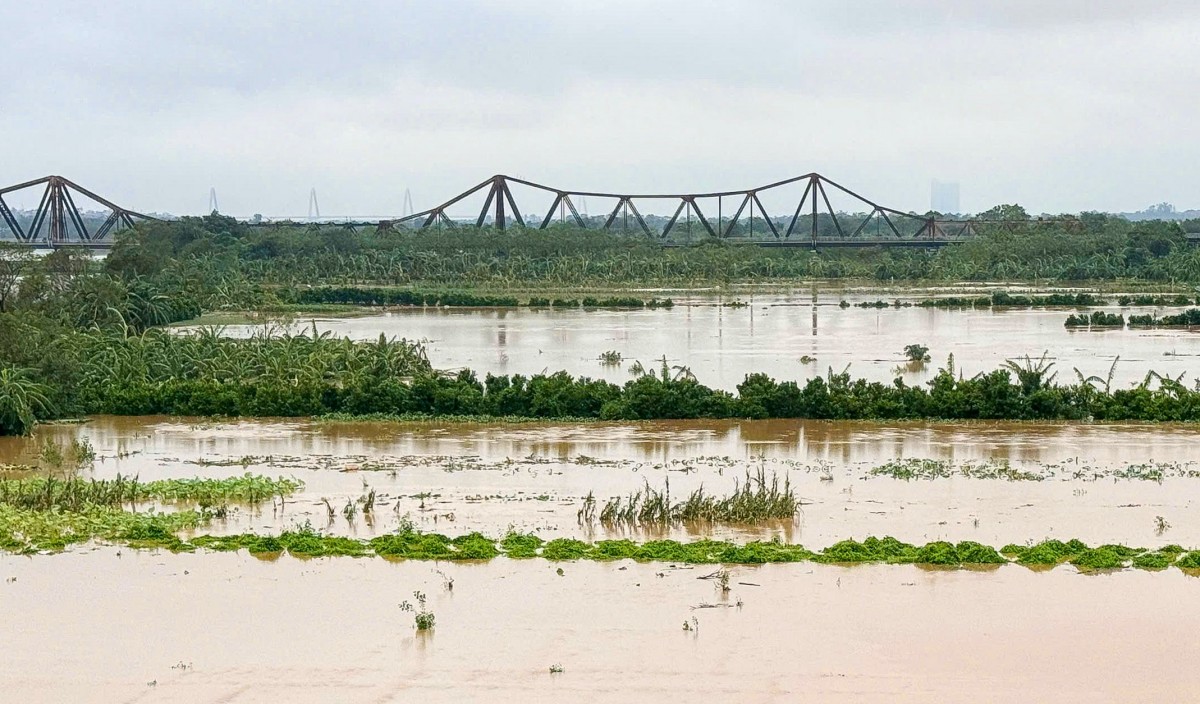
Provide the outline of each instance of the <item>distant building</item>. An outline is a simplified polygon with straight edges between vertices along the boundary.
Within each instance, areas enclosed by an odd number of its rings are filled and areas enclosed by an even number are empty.
[[[931,183],[931,210],[944,214],[961,212],[960,207],[960,187],[958,182],[940,182],[934,179]]]

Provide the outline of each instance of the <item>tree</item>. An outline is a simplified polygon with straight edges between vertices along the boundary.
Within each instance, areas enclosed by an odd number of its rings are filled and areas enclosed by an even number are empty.
[[[0,311],[11,311],[20,282],[36,261],[36,257],[30,248],[16,245],[0,244]]]
[[[51,411],[47,395],[49,391],[48,387],[29,378],[26,370],[7,367],[0,370],[0,435],[25,435],[31,431],[38,416],[48,416]]]
[[[1001,204],[994,207],[977,215],[978,219],[991,220],[1029,220],[1030,216],[1026,210],[1021,206],[1016,204]]]

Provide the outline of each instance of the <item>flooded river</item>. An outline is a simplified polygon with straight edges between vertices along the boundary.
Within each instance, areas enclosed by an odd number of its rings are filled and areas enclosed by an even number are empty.
[[[0,595],[10,616],[0,634],[0,674],[6,701],[23,702],[482,702],[791,702],[1177,702],[1193,700],[1200,677],[1192,665],[1200,652],[1194,632],[1200,617],[1199,580],[1175,570],[1088,576],[1061,569],[1039,573],[1011,565],[989,572],[925,570],[910,566],[767,565],[734,569],[728,595],[701,577],[709,568],[679,569],[630,562],[561,564],[500,559],[483,564],[394,563],[369,559],[260,561],[242,554],[163,554],[99,551],[44,558],[0,557]],[[420,634],[399,604],[424,591],[437,625]]]
[[[780,538],[816,549],[845,538],[890,535],[909,542],[974,540],[995,546],[1052,538],[1149,546],[1173,543],[1200,547],[1200,523],[1188,520],[1200,499],[1199,427],[1189,425],[969,423],[836,423],[816,421],[680,421],[637,423],[490,425],[452,424],[363,424],[281,420],[217,423],[176,419],[101,417],[86,424],[45,427],[41,435],[61,441],[85,436],[97,451],[93,476],[135,475],[140,478],[223,477],[246,473],[295,476],[306,488],[284,506],[237,510],[229,519],[204,529],[213,532],[279,532],[307,522],[335,533],[363,536],[392,531],[402,519],[412,520],[425,529],[456,535],[476,530],[497,537],[512,528],[552,537]],[[699,488],[723,496],[757,472],[789,482],[804,502],[796,520],[755,526],[687,525],[646,531],[580,522],[578,512],[587,493],[602,501],[651,487],[670,490],[676,500]],[[964,475],[909,481],[871,473],[876,467],[898,459],[941,459],[953,470],[1005,467],[1031,474],[1032,478],[1015,480]],[[0,460],[28,462],[40,441],[2,438]],[[341,508],[374,490],[378,496],[375,516],[343,519]],[[1172,527],[1158,531],[1159,515]],[[1121,478],[1132,467],[1140,478]]]
[[[1004,309],[864,308],[839,306],[893,296],[823,290],[815,293],[741,295],[733,298],[686,296],[672,309],[625,311],[602,310],[406,308],[358,317],[316,318],[318,329],[361,340],[385,336],[426,341],[430,358],[438,368],[470,368],[481,374],[533,374],[561,370],[620,383],[630,379],[629,366],[635,360],[655,369],[664,354],[670,365],[686,366],[706,385],[733,390],[749,373],[764,372],[782,380],[802,379],[848,368],[852,376],[887,381],[901,374],[910,384],[928,380],[952,353],[958,370],[967,375],[995,369],[1009,359],[1050,353],[1062,381],[1075,381],[1074,367],[1086,376],[1106,376],[1119,355],[1113,381],[1120,385],[1141,381],[1149,370],[1194,380],[1200,355],[1200,333],[1184,330],[1066,330],[1064,321],[1075,309],[1060,308]],[[911,343],[929,347],[932,363],[912,368],[906,365],[902,350]],[[626,362],[619,366],[602,366],[597,356],[608,350],[619,352]],[[1163,314],[1163,309],[1110,307],[1111,312]],[[248,335],[260,326],[228,326],[227,335]],[[735,301],[748,304],[737,308],[724,305]],[[312,319],[300,315],[298,321],[308,325]]]
[[[1011,702],[1184,701],[1195,697],[1200,579],[1177,569],[1086,574],[1069,565],[1035,571],[1012,563],[987,570],[942,570],[909,565],[836,566],[807,563],[731,567],[729,593],[707,578],[717,566],[493,559],[484,563],[395,562],[380,558],[258,559],[243,553],[176,554],[85,544],[58,555],[0,555],[0,596],[11,617],[0,631],[0,683],[11,701],[296,702],[511,702],[703,700],[713,702]],[[334,423],[289,419],[229,421],[156,417],[95,417],[83,423],[41,426],[34,438],[0,438],[0,463],[34,464],[44,443],[90,442],[97,458],[78,472],[100,478],[135,475],[144,480],[253,474],[296,477],[305,487],[286,500],[235,508],[200,533],[276,533],[302,526],[360,538],[393,531],[407,522],[444,534],[532,532],[542,537],[780,539],[818,550],[842,539],[889,535],[911,543],[972,540],[995,546],[1054,538],[1153,547],[1173,543],[1200,549],[1200,425],[1149,424],[718,421],[563,424]],[[337,335],[426,339],[434,365],[503,373],[570,372],[624,381],[632,360],[688,366],[703,383],[732,389],[750,372],[797,379],[850,365],[855,376],[925,380],[950,353],[964,374],[993,369],[1007,358],[1049,350],[1062,379],[1106,374],[1117,355],[1116,383],[1140,381],[1148,370],[1195,375],[1200,336],[1186,331],[1067,332],[1066,310],[865,309],[838,305],[878,295],[744,295],[745,308],[697,297],[669,311],[407,310],[317,322]],[[794,519],[749,526],[686,524],[651,529],[582,519],[585,496],[602,502],[653,487],[677,499],[698,489],[721,497],[758,475],[788,484],[803,503]],[[424,593],[437,625],[421,633],[400,604]],[[936,363],[899,370],[904,344],[927,344]],[[601,367],[595,356],[608,349],[623,354],[623,367]],[[343,509],[375,496],[371,515]],[[245,336],[257,328],[241,325],[226,332]]]

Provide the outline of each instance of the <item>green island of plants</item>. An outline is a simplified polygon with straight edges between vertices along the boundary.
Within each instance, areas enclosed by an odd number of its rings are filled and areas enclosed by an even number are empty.
[[[1080,377],[1076,383],[1055,383],[1054,363],[1045,358],[1008,362],[1000,369],[966,378],[957,374],[952,359],[925,385],[909,385],[899,376],[890,384],[851,378],[847,371],[801,381],[777,381],[764,374],[749,374],[733,393],[704,386],[685,368],[662,367],[657,373],[633,363],[634,378],[621,385],[565,373],[478,377],[469,370],[447,375],[433,370],[420,344],[401,340],[353,341],[323,334],[262,334],[246,339],[225,338],[216,329],[181,335],[152,329],[135,336],[99,331],[83,332],[0,314],[0,357],[12,365],[0,370],[0,434],[27,434],[36,421],[96,414],[249,417],[341,417],[474,419],[489,418],[628,420],[712,418],[1093,420],[1200,421],[1200,390],[1152,372],[1132,388],[1114,389],[1103,379]]]
[[[406,518],[394,533],[363,539],[318,532],[309,523],[273,536],[260,534],[200,535],[184,541],[177,533],[199,529],[225,514],[227,503],[256,503],[290,495],[303,486],[298,480],[283,478],[272,479],[248,474],[226,479],[176,479],[141,483],[134,478],[118,477],[112,480],[60,479],[41,477],[0,480],[0,551],[13,553],[60,552],[72,545],[92,541],[134,548],[188,552],[200,548],[216,552],[244,550],[255,556],[276,556],[285,552],[296,557],[377,556],[392,559],[439,560],[486,560],[502,556],[515,559],[578,560],[628,559],[659,562],[748,564],[807,561],[832,564],[881,563],[966,567],[1014,563],[1041,567],[1069,563],[1084,571],[1135,568],[1157,570],[1174,565],[1184,569],[1200,569],[1200,551],[1187,551],[1175,545],[1149,549],[1107,544],[1092,548],[1077,540],[1008,545],[998,550],[969,540],[956,543],[937,541],[919,546],[887,537],[840,541],[818,552],[777,540],[737,543],[707,539],[693,541],[655,540],[639,543],[625,538],[590,542],[569,538],[544,539],[511,531],[499,540],[476,532],[454,537],[420,531]],[[631,523],[681,520],[678,506],[725,507],[696,513],[694,519],[746,521],[795,513],[795,499],[786,483],[783,488],[761,475],[751,477],[727,498],[717,501],[698,492],[673,508],[667,498],[657,500],[666,509],[641,521],[635,512],[614,521]],[[138,505],[153,500],[171,504],[173,511],[138,510]],[[579,519],[585,522],[586,502]]]
[[[1159,316],[1152,314],[1131,314],[1128,319],[1129,327],[1134,328],[1183,328],[1200,327],[1200,309],[1192,308],[1177,314]],[[1125,326],[1125,318],[1120,314],[1106,313],[1102,311],[1096,311],[1088,314],[1069,315],[1065,322],[1065,326],[1069,328],[1091,327],[1096,328],[1120,328]]]
[[[672,503],[669,480],[662,491],[650,486],[647,480],[643,489],[624,497],[612,497],[597,512],[597,502],[593,492],[589,492],[577,514],[580,525],[592,525],[598,520],[604,526],[627,525],[636,526],[677,524],[683,522],[712,522],[752,524],[771,519],[789,519],[794,517],[800,504],[786,476],[782,484],[774,472],[768,480],[765,470],[760,469],[755,475],[747,471],[743,481],[737,481],[734,491],[729,496],[721,497],[708,493],[701,487],[690,492],[680,501]]]
[[[882,300],[867,301],[856,303],[854,307],[879,309],[916,307],[929,308],[973,308],[1094,306],[1104,304],[1105,300],[1098,295],[1084,292],[1076,293],[1056,293],[1037,295],[1014,294],[1007,291],[997,291],[988,295],[972,296],[943,296],[921,299],[914,302],[896,299],[890,302]]]
[[[1193,297],[1183,294],[1168,295],[1158,294],[1138,294],[1136,295],[1121,295],[1117,297],[1118,304],[1122,306],[1169,306],[1182,307],[1200,303],[1200,297]]]
[[[1065,321],[1064,326],[1068,328],[1090,327],[1095,328],[1124,328],[1126,319],[1120,314],[1109,313],[1102,311],[1094,311],[1089,314],[1084,313],[1069,315]]]
[[[193,548],[176,536],[178,532],[202,527],[227,513],[229,504],[255,504],[291,495],[304,486],[299,481],[282,477],[275,479],[247,474],[241,477],[222,479],[176,479],[140,482],[135,478],[119,477],[109,480],[39,477],[0,480],[0,550],[17,553],[63,550],[70,545],[95,540],[134,547],[167,547],[178,551]],[[170,511],[135,510],[151,500],[169,505]]]
[[[419,290],[408,288],[348,286],[319,286],[310,288],[280,289],[276,295],[282,303],[312,305],[391,306],[478,307],[544,307],[559,308],[610,309],[671,308],[674,304],[671,299],[643,298],[629,296],[589,297],[581,299],[552,299],[534,296],[522,300],[512,296],[455,291]]]
[[[1159,317],[1152,314],[1131,315],[1129,319],[1130,327],[1193,327],[1200,326],[1200,309],[1192,308],[1181,313]]]
[[[999,550],[973,541],[936,541],[921,545],[906,543],[891,537],[842,540],[818,552],[776,539],[743,543],[706,539],[692,541],[654,540],[640,543],[629,539],[586,541],[570,538],[545,539],[532,534],[510,533],[498,539],[475,532],[455,537],[420,531],[406,523],[396,532],[365,539],[320,533],[307,524],[274,536],[249,533],[229,535],[202,535],[183,541],[173,531],[194,528],[198,520],[191,514],[125,514],[140,518],[122,523],[109,517],[92,536],[105,542],[137,548],[189,552],[200,548],[215,552],[246,551],[253,555],[272,558],[285,553],[300,558],[374,556],[398,560],[489,560],[493,558],[609,561],[622,559],[689,564],[749,564],[807,562],[841,565],[878,563],[926,565],[947,568],[987,567],[1012,563],[1039,568],[1070,564],[1083,571],[1116,570],[1128,567],[1157,571],[1172,566],[1187,570],[1200,570],[1200,551],[1187,551],[1175,544],[1151,550],[1110,544],[1092,548],[1077,540],[1048,540],[1032,545],[1007,545]],[[14,552],[61,551],[78,536],[71,533],[69,539],[32,546],[6,534],[7,526],[0,522],[0,550]],[[0,505],[0,521],[7,517]]]

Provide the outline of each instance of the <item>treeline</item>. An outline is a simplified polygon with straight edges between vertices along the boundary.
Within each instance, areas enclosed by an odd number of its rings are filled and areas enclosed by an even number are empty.
[[[1102,311],[1094,311],[1089,314],[1085,313],[1069,315],[1064,324],[1067,328],[1089,327],[1102,328],[1122,328],[1126,324],[1123,315],[1109,313]]]
[[[202,308],[201,300],[176,282],[162,276],[121,276],[103,271],[102,263],[92,259],[88,253],[61,249],[42,257],[27,247],[0,244],[0,313],[21,312],[46,318],[63,325],[76,328],[117,328],[135,335],[149,328],[199,316]]]
[[[975,296],[954,296],[930,298],[914,301],[903,301],[896,299],[890,302],[882,300],[866,301],[854,304],[855,307],[880,309],[892,307],[897,308],[917,307],[928,308],[961,308],[1087,306],[1102,305],[1106,302],[1104,298],[1090,293],[1058,293],[1039,295],[1012,294],[1006,291],[996,291],[989,295]],[[845,308],[851,306],[847,301],[841,301],[841,307]]]
[[[135,336],[116,329],[77,330],[42,316],[24,313],[0,313],[0,434],[27,433],[37,420],[96,414],[177,413],[191,415],[292,416],[320,414],[344,405],[340,400],[346,390],[384,387],[435,374],[420,344],[381,337],[374,342],[356,342],[323,334],[262,333],[247,339],[227,338],[211,327],[189,335],[175,335],[156,329]]]
[[[1191,246],[1178,222],[1134,222],[1090,212],[1077,217],[1027,221],[1004,227],[980,226],[982,233],[976,240],[934,251],[904,249],[820,250],[742,246],[708,239],[689,245],[667,248],[653,239],[556,226],[546,230],[453,228],[426,231],[354,232],[336,226],[285,226],[256,229],[220,215],[146,224],[121,234],[104,268],[117,278],[168,276],[192,284],[207,284],[202,296],[236,301],[255,285],[298,286],[424,285],[434,287],[597,287],[617,285],[685,285],[820,278],[849,278],[882,281],[919,280],[950,281],[1036,280],[1053,281],[1129,279],[1158,282],[1200,282],[1200,249]]]
[[[520,299],[510,296],[454,291],[431,291],[386,287],[325,287],[281,290],[277,295],[282,302],[300,304],[347,304],[361,306],[434,306],[457,307],[510,307],[599,308],[669,308],[673,306],[673,300],[655,298],[645,299],[630,296],[610,297],[559,298],[531,297]]]
[[[1097,420],[1200,421],[1200,392],[1171,379],[1110,391],[1085,381],[1067,385],[1052,384],[1051,363],[1028,361],[964,379],[948,364],[925,386],[909,386],[900,377],[888,385],[833,373],[802,382],[774,380],[763,374],[750,374],[734,393],[708,388],[681,369],[644,373],[622,385],[567,374],[492,376],[480,380],[471,370],[448,376],[432,371],[419,344],[384,340],[364,344],[318,335],[262,336],[247,340],[227,340],[211,332],[177,337],[155,331],[137,337],[76,333],[50,339],[30,329],[1,329],[5,354],[17,356],[27,371],[0,377],[0,433],[24,433],[34,419],[90,414],[221,416],[237,417],[346,415],[395,417],[501,417],[621,420],[719,418]],[[21,399],[36,399],[21,410]]]
[[[1195,327],[1200,326],[1200,309],[1192,308],[1177,314],[1159,316],[1152,314],[1131,314],[1128,319],[1129,327],[1157,328],[1164,327]],[[1090,314],[1069,315],[1065,322],[1065,326],[1069,328],[1087,327],[1108,328],[1120,328],[1125,326],[1125,319],[1122,315],[1096,311]]]

